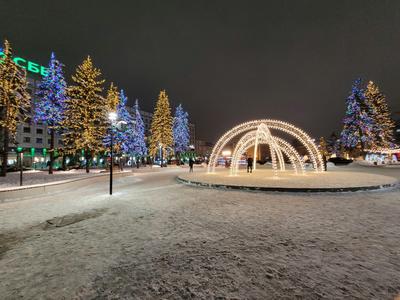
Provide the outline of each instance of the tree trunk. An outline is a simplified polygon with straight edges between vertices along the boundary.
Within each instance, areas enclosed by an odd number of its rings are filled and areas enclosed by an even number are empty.
[[[3,139],[3,144],[2,163],[2,167],[1,171],[0,176],[5,177],[7,173],[7,169],[8,151],[9,137],[9,133],[7,128],[3,128],[3,134],[4,132]]]
[[[86,173],[89,173],[89,165],[90,155],[88,149],[85,149],[86,165]]]
[[[51,136],[50,143],[50,159],[49,170],[49,174],[53,174],[54,155],[54,144],[55,132],[53,128],[51,128],[50,131]]]

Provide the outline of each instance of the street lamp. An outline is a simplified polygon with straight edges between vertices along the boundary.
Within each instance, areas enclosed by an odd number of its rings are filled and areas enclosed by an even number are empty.
[[[160,153],[159,151],[160,159],[160,167],[163,167],[163,151],[162,146],[164,145],[160,142],[158,142],[159,149]]]
[[[115,112],[110,112],[108,116],[111,123],[111,130],[110,137],[111,135],[110,144],[110,177],[109,190],[109,194],[112,195],[113,174],[113,127],[115,122],[117,118],[117,113]]]
[[[20,186],[24,185],[23,184],[23,149],[22,147],[18,147],[17,149],[19,161],[20,175]]]
[[[122,130],[122,125],[124,125],[128,124],[124,121],[122,121],[116,122],[118,116],[116,112],[110,112],[108,116],[109,119],[111,123],[110,143],[110,179],[109,190],[109,194],[112,195],[113,175],[113,137],[114,127],[115,127],[120,130]]]

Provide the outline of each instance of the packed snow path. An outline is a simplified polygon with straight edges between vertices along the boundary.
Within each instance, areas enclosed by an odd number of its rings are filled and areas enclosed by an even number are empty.
[[[0,293],[2,299],[169,299],[295,299],[344,299],[392,299],[400,293],[400,190],[335,194],[300,194],[252,193],[196,188],[178,184],[174,178],[183,170],[167,169],[155,173],[139,174],[115,179],[114,196],[108,197],[108,177],[99,177],[98,181],[87,186],[50,195],[37,196],[18,201],[0,204]],[[365,169],[360,171],[372,171],[399,178],[399,170]]]

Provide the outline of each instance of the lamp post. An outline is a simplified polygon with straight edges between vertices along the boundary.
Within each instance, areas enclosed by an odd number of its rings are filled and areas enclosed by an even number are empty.
[[[112,195],[113,176],[113,127],[115,122],[117,118],[117,113],[115,112],[110,112],[109,115],[109,119],[111,123],[111,128],[110,137],[111,135],[110,144],[110,175],[109,190],[109,194]]]
[[[116,122],[117,118],[118,117],[116,112],[110,112],[108,117],[111,123],[110,143],[110,179],[109,190],[109,194],[112,195],[113,175],[113,146],[114,132],[114,128],[118,129],[119,130],[124,130],[122,126],[128,124],[124,121],[122,121]]]
[[[20,177],[20,186],[24,185],[23,184],[23,151],[22,147],[19,147],[17,148],[19,161]]]

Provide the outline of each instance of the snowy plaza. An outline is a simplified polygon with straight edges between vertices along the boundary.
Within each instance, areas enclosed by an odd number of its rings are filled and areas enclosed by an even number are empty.
[[[349,1],[237,1],[80,1],[0,1],[0,300],[305,300],[400,300],[400,24],[400,1],[353,0]]]
[[[356,299],[393,299],[400,289],[399,240],[400,190],[395,188],[369,192],[325,193],[263,193],[222,190],[187,186],[176,181],[177,176],[186,176],[188,168],[159,168],[156,172],[129,173],[115,179],[115,195],[107,196],[107,177],[100,176],[86,184],[77,184],[66,192],[61,186],[57,192],[11,198],[0,204],[0,293],[3,299],[32,299],[36,298],[61,299],[292,299],[341,299],[350,297]],[[400,178],[399,169],[389,168],[354,166],[339,168],[342,173],[354,172],[364,176],[379,175]],[[201,176],[207,172],[204,168],[196,168],[193,174]]]

